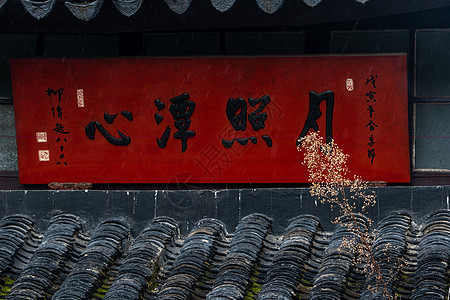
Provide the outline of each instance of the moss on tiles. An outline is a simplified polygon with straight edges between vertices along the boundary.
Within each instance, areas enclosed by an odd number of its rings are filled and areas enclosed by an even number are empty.
[[[10,294],[11,287],[12,287],[15,281],[8,276],[4,276],[4,277],[0,279],[0,299],[3,299]]]
[[[256,299],[257,296],[261,290],[261,285],[257,283],[258,279],[257,277],[259,273],[258,270],[260,264],[258,263],[255,268],[251,276],[251,281],[249,286],[244,297],[244,300],[252,300]]]
[[[153,270],[149,283],[148,281],[148,291],[153,293],[158,291],[157,290],[158,284],[157,279],[161,268],[160,267],[159,263],[157,261],[154,263]]]

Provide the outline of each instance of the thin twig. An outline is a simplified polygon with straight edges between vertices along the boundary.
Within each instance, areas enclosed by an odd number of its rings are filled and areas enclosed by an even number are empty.
[[[357,228],[357,231],[360,237],[363,241],[366,248],[369,254],[370,258],[383,285],[384,291],[389,300],[391,300],[390,293],[389,295],[388,289],[380,270],[378,265],[373,256],[371,247],[369,246],[365,237],[360,228],[353,211],[350,206],[346,197],[345,191],[343,187],[339,187],[339,189],[346,204],[346,205]]]

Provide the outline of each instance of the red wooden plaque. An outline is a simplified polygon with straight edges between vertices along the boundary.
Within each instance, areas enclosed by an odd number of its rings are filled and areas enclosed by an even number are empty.
[[[327,131],[349,156],[349,169],[369,181],[405,182],[410,180],[406,62],[406,55],[389,56],[270,57],[227,58],[81,59],[12,59],[11,63],[19,161],[20,182],[24,184],[42,184],[52,182],[133,183],[176,183],[181,180],[192,183],[284,183],[307,182],[306,168],[301,163],[303,155],[297,151],[296,142],[302,131],[315,130],[315,122],[324,137]]]

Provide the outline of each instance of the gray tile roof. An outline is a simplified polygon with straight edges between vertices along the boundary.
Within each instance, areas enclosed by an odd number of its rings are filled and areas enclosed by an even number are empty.
[[[220,220],[210,218],[199,220],[186,236],[182,236],[176,220],[166,217],[156,217],[136,237],[132,236],[129,224],[122,218],[109,218],[99,223],[92,232],[84,232],[83,221],[75,215],[59,214],[52,217],[47,228],[39,233],[31,217],[15,214],[3,218],[0,223],[0,298],[13,299],[131,299],[231,299],[334,299],[383,299],[381,294],[373,294],[367,287],[376,285],[376,278],[366,273],[362,265],[354,261],[355,254],[351,249],[343,248],[342,244],[351,234],[346,226],[338,225],[332,233],[324,231],[317,217],[310,215],[302,215],[292,219],[281,235],[273,234],[271,230],[272,220],[263,214],[252,214],[243,218],[232,233]],[[373,254],[385,279],[393,278],[386,283],[389,293],[405,299],[443,299],[447,296],[449,283],[448,266],[450,255],[450,210],[440,210],[431,214],[419,225],[405,212],[393,213],[378,223],[378,236],[373,243]],[[367,219],[361,215],[357,220],[363,231],[367,229]],[[351,219],[343,217],[341,224],[346,224]]]
[[[64,5],[71,11],[74,16],[81,20],[88,21],[95,17],[100,10],[104,1],[105,0],[91,0],[87,1],[79,0],[80,1],[72,0],[70,1],[64,1]],[[21,0],[21,2],[27,12],[35,18],[40,19],[44,17],[52,11],[54,5],[58,5],[56,0],[46,0],[42,1],[30,0]],[[133,15],[140,9],[143,0],[112,0],[115,6],[119,12],[128,17]],[[277,11],[282,5],[284,0],[254,0],[258,3],[259,8],[267,13],[271,14]],[[192,0],[165,0],[170,9],[179,14],[184,13],[190,6]],[[232,7],[236,0],[210,0],[214,8],[221,12],[225,12]],[[319,4],[323,0],[302,0],[307,5],[313,7]],[[5,5],[8,0],[0,0],[0,8]],[[354,0],[363,3],[364,3],[370,0]]]

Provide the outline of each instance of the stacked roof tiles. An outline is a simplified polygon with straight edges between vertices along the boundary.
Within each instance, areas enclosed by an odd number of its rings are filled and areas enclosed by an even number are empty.
[[[374,274],[368,274],[361,263],[356,260],[357,252],[343,246],[353,234],[349,229],[348,222],[354,222],[353,218],[343,217],[333,232],[323,232],[319,219],[310,215],[303,215],[293,219],[280,236],[271,232],[271,219],[261,214],[253,214],[243,218],[232,234],[219,219],[201,219],[187,236],[181,236],[176,220],[165,217],[154,218],[135,238],[131,234],[129,223],[119,218],[111,218],[99,223],[90,235],[83,231],[82,220],[73,215],[61,214],[53,217],[47,229],[42,232],[37,231],[31,218],[24,215],[11,215],[3,218],[0,224],[0,299],[242,299],[387,299],[382,292],[403,299],[446,299],[449,292],[450,226],[450,211],[442,210],[429,215],[421,225],[417,225],[409,214],[402,212],[392,214],[379,223],[377,236],[372,242],[373,254],[386,285],[386,289],[376,289],[379,282]],[[365,216],[357,216],[356,220],[361,230],[369,230]]]

